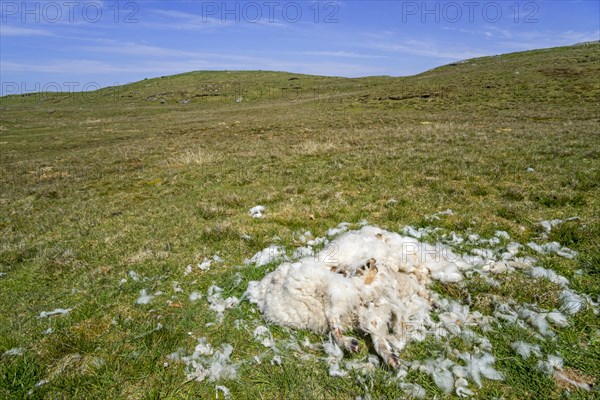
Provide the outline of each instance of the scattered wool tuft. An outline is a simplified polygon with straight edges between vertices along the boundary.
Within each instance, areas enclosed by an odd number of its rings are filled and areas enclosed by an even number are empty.
[[[537,357],[541,357],[542,353],[539,345],[531,344],[522,341],[518,341],[511,344],[511,346],[515,351],[518,354],[524,359],[528,359],[531,355],[535,355]]]
[[[182,287],[181,289],[180,283],[176,281],[174,281],[173,284],[173,291],[176,293],[180,293],[184,291]]]
[[[420,399],[424,399],[426,396],[426,391],[421,385],[414,383],[407,383],[401,382],[399,385],[400,388],[406,392],[406,394],[409,398]]]
[[[501,231],[499,230],[494,233],[495,237],[506,240],[510,240],[510,234],[507,232],[505,231]]]
[[[249,214],[254,218],[263,218],[264,216],[263,214],[265,213],[266,209],[265,207],[261,205],[256,205],[258,206],[253,207],[249,210]]]
[[[71,308],[66,309],[62,308],[57,308],[57,309],[50,311],[43,311],[39,314],[38,318],[46,318],[50,316],[57,315],[64,315],[68,313],[73,309]]]
[[[202,298],[202,294],[199,292],[192,292],[189,296],[189,300],[193,302],[194,302]]]
[[[140,297],[136,300],[136,304],[138,304],[142,305],[149,304],[155,296],[147,293],[146,289],[142,289],[140,292]]]
[[[441,219],[440,216],[451,215],[453,215],[453,211],[451,209],[447,209],[447,210],[435,213],[425,218],[430,221],[436,220],[440,220]]]
[[[280,365],[282,364],[282,360],[280,356],[279,355],[275,355],[270,362],[271,365]]]
[[[259,326],[254,330],[253,335],[255,340],[259,342],[265,347],[270,348],[274,346],[275,344],[269,330],[266,326]]]
[[[348,228],[350,224],[347,222],[342,222],[335,228],[330,228],[327,232],[327,236],[331,237],[336,236],[344,232],[348,231]]]
[[[204,337],[199,339],[192,355],[179,358],[186,364],[186,372],[188,379],[200,382],[206,379],[214,382],[223,379],[233,379],[237,377],[238,364],[232,364],[230,358],[234,348],[228,344],[222,344],[218,350],[214,350]]]
[[[213,284],[207,291],[207,301],[209,302],[211,310],[217,312],[217,317],[220,322],[224,317],[224,310],[236,307],[239,303],[239,299],[233,296],[223,299],[222,296],[223,289]]]
[[[558,356],[552,355],[548,355],[546,362],[542,360],[538,361],[537,366],[540,370],[548,375],[553,375],[556,370],[563,370],[563,359]]]
[[[245,260],[245,265],[255,264],[256,267],[260,267],[284,258],[285,254],[285,249],[281,246],[274,245],[270,245],[270,246],[258,252],[253,256],[249,259]]]
[[[577,256],[577,252],[566,247],[561,246],[558,242],[551,242],[540,245],[533,242],[530,242],[526,245],[538,253],[543,254],[556,254],[565,258],[573,259]]]
[[[474,392],[469,389],[465,386],[458,386],[455,391],[457,396],[464,398],[469,398],[473,396],[474,396]]]
[[[560,219],[546,220],[541,221],[540,224],[546,231],[548,233],[555,227],[565,222],[570,221],[579,220],[580,218],[576,216],[574,217],[567,218],[563,220]]]
[[[427,373],[432,379],[438,388],[447,394],[453,393],[454,385],[454,376],[450,369],[454,364],[450,359],[439,358],[435,360],[427,360],[418,367],[419,371]]]
[[[568,326],[568,318],[558,310],[553,310],[555,311],[549,312],[546,316],[547,320],[554,324],[555,325],[560,327],[564,327]]]
[[[481,388],[482,386],[481,376],[491,380],[504,380],[504,375],[492,367],[495,362],[495,357],[489,353],[484,353],[477,357],[468,353],[463,353],[458,356],[466,363],[465,369],[468,374],[476,385]]]
[[[212,260],[205,258],[204,259],[202,262],[197,264],[197,266],[200,270],[205,271],[209,271],[211,266]]]
[[[4,355],[7,356],[15,356],[22,355],[23,353],[23,348],[22,348],[16,347],[18,348],[12,348],[4,352]]]
[[[221,391],[225,400],[232,399],[230,391],[227,387],[218,385],[215,387],[217,399],[219,398],[218,393],[218,391]]]
[[[560,293],[561,305],[561,310],[568,314],[573,315],[579,312],[583,308],[584,304],[584,298],[576,293],[569,289],[565,289]]]
[[[529,271],[529,275],[534,278],[544,278],[552,282],[563,286],[567,286],[569,284],[569,280],[565,277],[556,273],[555,271],[541,267],[534,267]]]

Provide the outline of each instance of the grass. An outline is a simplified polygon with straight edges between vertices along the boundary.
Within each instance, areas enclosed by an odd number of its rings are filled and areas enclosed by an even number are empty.
[[[210,398],[215,396],[215,383],[186,383],[182,364],[164,365],[166,355],[181,347],[191,352],[196,342],[187,332],[206,337],[215,346],[226,342],[234,345],[233,361],[241,363],[239,379],[222,382],[236,398],[354,398],[369,392],[373,398],[403,398],[403,393],[384,368],[370,377],[329,378],[325,362],[305,361],[285,351],[282,366],[246,362],[264,350],[250,334],[260,319],[247,302],[226,313],[223,323],[205,327],[216,319],[205,300],[189,303],[187,295],[215,284],[240,297],[247,283],[275,267],[240,267],[244,260],[273,242],[292,248],[298,246],[297,233],[308,230],[319,237],[342,221],[362,221],[399,231],[404,225],[427,226],[434,224],[449,232],[477,232],[486,238],[503,229],[519,242],[540,241],[540,220],[578,216],[582,219],[553,229],[549,238],[580,252],[574,261],[550,255],[539,257],[542,264],[569,278],[573,288],[596,298],[599,293],[600,204],[600,144],[598,107],[600,102],[600,44],[591,44],[475,59],[404,78],[376,77],[348,79],[259,71],[199,72],[152,79],[84,94],[43,93],[0,98],[0,230],[2,234],[0,276],[0,398]],[[478,398],[563,398],[563,390],[535,368],[535,361],[523,361],[509,348],[512,341],[525,339],[523,330],[496,331],[492,345],[505,381],[485,381]],[[598,319],[589,308],[576,315],[568,327],[557,329],[559,340],[543,344],[564,358],[566,366],[597,381],[600,346]],[[482,312],[489,309],[485,298],[491,293],[552,307],[557,289],[549,282],[537,285],[515,274],[499,289],[475,282],[468,288]],[[410,345],[401,357],[435,358],[435,343]],[[218,253],[225,261],[185,277],[184,268]],[[426,375],[410,371],[431,396],[445,397]],[[141,289],[165,292],[148,305],[135,305]],[[265,219],[250,219],[247,209],[258,204],[268,207]],[[39,312],[72,306],[70,314],[38,319]],[[454,299],[466,295],[450,284],[435,288]],[[450,208],[455,213],[432,223],[425,216]],[[133,269],[143,280],[118,284]],[[293,332],[271,326],[276,335],[286,339]],[[1,355],[13,347],[24,348],[21,356]],[[234,328],[238,319],[247,320],[250,331]],[[321,336],[299,332],[318,344]],[[173,291],[173,280],[179,282],[185,293]],[[585,398],[592,395],[576,391],[570,398]],[[234,285],[238,271],[243,283]],[[35,387],[42,378],[49,383]],[[165,328],[154,331],[159,321]]]

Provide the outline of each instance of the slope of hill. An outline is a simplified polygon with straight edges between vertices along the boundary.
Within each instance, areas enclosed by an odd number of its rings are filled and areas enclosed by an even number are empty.
[[[310,358],[299,357],[293,348],[266,349],[252,337],[255,327],[264,324],[248,302],[227,310],[221,322],[210,307],[216,300],[213,284],[225,289],[223,295],[241,297],[248,281],[259,279],[278,262],[252,267],[243,261],[273,243],[290,251],[302,244],[301,235],[323,236],[343,220],[356,225],[362,220],[397,233],[407,225],[440,230],[425,240],[436,241],[457,237],[453,250],[468,253],[478,246],[465,239],[475,233],[487,239],[504,230],[520,246],[519,255],[537,257],[538,264],[567,278],[573,290],[597,299],[600,294],[600,119],[600,43],[465,60],[410,77],[337,78],[264,71],[197,72],[151,79],[88,93],[43,93],[0,98],[0,232],[0,398],[55,398],[214,398],[217,384],[227,386],[235,398],[402,398],[407,392],[384,367],[364,376],[353,372],[343,378],[330,377],[320,349],[305,348]],[[577,381],[598,382],[600,324],[589,303],[564,326],[551,325],[555,338],[546,340],[516,326],[500,325],[489,336],[503,380],[484,380],[482,388],[470,385],[478,398],[562,398],[567,387],[575,399],[592,395],[539,370],[537,357],[522,359],[510,345],[520,341],[538,344],[544,355],[558,354],[564,361],[564,372]],[[495,313],[495,300],[536,305],[548,310],[560,308],[562,292],[555,279],[533,279],[526,271],[496,276],[498,286],[484,279],[434,285],[431,289],[486,315]],[[190,354],[202,336],[216,347],[227,342],[235,348],[231,362],[238,366],[237,378],[213,382],[186,382],[185,366],[169,354]],[[400,356],[404,360],[433,360],[446,351],[439,342],[429,341],[408,346]],[[323,343],[324,336],[269,326],[273,341]],[[424,371],[410,370],[407,378],[423,387],[429,397],[448,398]],[[528,244],[557,242],[578,253],[574,259],[538,252]],[[258,204],[266,206],[265,219],[250,218],[247,210]],[[368,356],[369,338],[359,336],[364,351],[351,359],[359,362]],[[548,229],[539,222],[578,217]],[[457,339],[451,346],[465,352],[469,345]],[[210,270],[192,267],[212,259]],[[189,300],[194,292],[203,294],[201,300]],[[271,363],[272,355],[284,361]],[[56,309],[57,315],[41,314]]]

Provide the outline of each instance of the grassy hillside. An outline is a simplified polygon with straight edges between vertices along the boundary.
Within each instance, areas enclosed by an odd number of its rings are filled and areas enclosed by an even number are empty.
[[[248,363],[265,349],[253,340],[252,330],[261,318],[246,301],[228,312],[218,324],[206,300],[188,301],[191,291],[204,293],[214,283],[239,298],[249,282],[277,266],[243,267],[243,261],[274,242],[291,250],[300,245],[297,233],[308,231],[318,237],[344,220],[354,224],[362,220],[398,232],[406,225],[434,226],[463,235],[475,232],[486,238],[503,229],[519,244],[542,240],[544,232],[538,221],[577,216],[581,218],[552,229],[547,240],[558,242],[580,253],[573,261],[556,255],[539,255],[525,246],[522,254],[536,256],[541,264],[569,278],[573,289],[597,299],[600,292],[600,43],[467,60],[410,77],[335,78],[262,71],[198,72],[151,79],[89,93],[40,93],[0,98],[0,273],[0,398],[70,398],[214,398],[215,382],[186,382],[183,365],[164,358],[181,348],[190,353],[201,336],[217,347],[221,342],[234,345],[233,360],[241,363],[238,379],[215,383],[229,387],[234,398],[353,398],[370,394],[374,399],[405,397],[390,371],[380,367],[368,381],[361,377],[330,378],[326,363],[298,358],[291,349],[282,352],[282,365]],[[521,333],[509,329],[493,337],[494,352],[505,381],[485,381],[477,398],[562,398],[565,389],[535,369],[535,361],[522,361],[509,346]],[[544,349],[560,355],[573,373],[597,383],[600,358],[600,323],[590,306],[576,315],[568,327],[556,328],[557,340],[543,344]],[[472,309],[489,312],[489,296],[519,297],[519,301],[557,306],[559,290],[550,283],[507,277],[501,287],[464,287],[454,284],[436,285],[436,291],[457,299],[473,298]],[[276,339],[298,336],[319,344],[324,337],[270,326]],[[185,269],[217,254],[224,260],[204,272],[197,269],[187,276]],[[444,397],[427,376],[416,371],[413,378],[433,396]],[[410,345],[401,358],[432,358],[430,348]],[[146,305],[135,304],[142,289],[165,292]],[[260,203],[268,208],[264,219],[251,219],[247,209]],[[68,314],[39,318],[40,312],[72,307]],[[454,214],[434,221],[425,217],[450,208]],[[19,356],[3,354],[14,347],[23,349]],[[579,390],[570,398],[584,398],[593,395]],[[132,280],[130,270],[142,278]],[[241,319],[249,329],[239,329]]]

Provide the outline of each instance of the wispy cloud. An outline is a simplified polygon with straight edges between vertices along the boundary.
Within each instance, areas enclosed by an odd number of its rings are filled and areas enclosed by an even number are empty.
[[[411,55],[416,55],[420,56],[444,59],[457,60],[479,57],[487,54],[486,52],[474,49],[469,46],[459,46],[429,39],[406,39],[401,41],[382,42],[368,44],[370,48],[383,51]]]
[[[293,54],[308,55],[306,56],[328,57],[351,58],[360,58],[365,59],[380,58],[384,56],[361,54],[353,52],[341,51],[303,51],[305,52],[295,53]]]
[[[0,29],[0,33],[4,36],[13,36],[17,37],[32,36],[53,36],[53,34],[47,30],[19,27],[2,24],[2,26]]]

